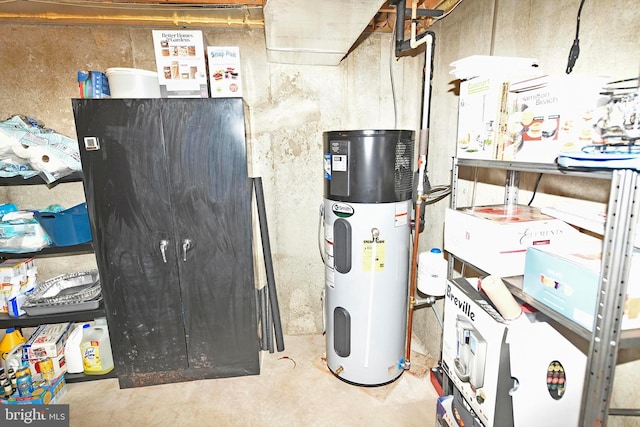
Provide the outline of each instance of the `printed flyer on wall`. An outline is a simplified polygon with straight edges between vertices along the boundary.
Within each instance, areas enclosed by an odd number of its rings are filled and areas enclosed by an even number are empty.
[[[166,98],[177,97],[208,98],[207,74],[202,31],[164,30],[152,30],[153,39],[161,97]]]

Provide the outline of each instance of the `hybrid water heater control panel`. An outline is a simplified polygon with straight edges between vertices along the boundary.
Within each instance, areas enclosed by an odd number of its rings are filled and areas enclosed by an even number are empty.
[[[348,197],[350,195],[349,164],[349,151],[350,145],[348,140],[332,140],[329,144],[330,151],[326,156],[325,175],[327,172],[331,182],[329,187],[331,195]]]

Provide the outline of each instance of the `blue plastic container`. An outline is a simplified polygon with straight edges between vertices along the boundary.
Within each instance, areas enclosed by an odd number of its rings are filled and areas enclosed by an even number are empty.
[[[52,240],[52,245],[57,246],[69,246],[88,242],[92,240],[86,202],[57,213],[51,212],[36,212],[35,216],[42,227]]]

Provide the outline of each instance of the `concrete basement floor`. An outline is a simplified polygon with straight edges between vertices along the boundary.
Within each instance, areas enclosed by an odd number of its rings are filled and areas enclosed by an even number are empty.
[[[130,389],[120,389],[116,378],[68,384],[66,394],[56,403],[69,404],[71,426],[202,426],[365,426],[424,427],[434,426],[437,395],[429,379],[429,371],[436,361],[413,346],[411,369],[404,372],[394,383],[377,387],[359,387],[348,384],[336,378],[327,368],[324,360],[325,344],[323,335],[300,335],[284,337],[285,351],[278,353],[263,352],[261,375],[168,384]]]

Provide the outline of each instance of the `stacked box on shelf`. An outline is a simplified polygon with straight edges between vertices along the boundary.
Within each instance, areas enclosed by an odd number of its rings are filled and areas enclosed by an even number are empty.
[[[591,331],[593,327],[599,288],[602,257],[602,243],[600,239],[583,236],[580,244],[561,247],[531,247],[527,249],[523,286],[523,291],[547,306]],[[625,305],[623,309],[622,330],[640,328],[640,253],[636,248],[632,256]]]
[[[503,147],[497,160],[520,161],[542,163],[554,163],[559,154],[563,152],[579,150],[588,145],[598,145],[603,143],[603,137],[599,134],[597,124],[605,114],[606,105],[609,97],[599,94],[608,78],[571,75],[548,75],[512,83],[509,87],[509,102],[507,122],[504,128],[506,132],[500,136],[501,141],[497,143]]]
[[[37,381],[43,379],[39,368],[39,364],[44,358],[49,358],[53,361],[54,369],[54,374],[58,376],[66,373],[66,363],[64,357],[64,346],[69,335],[72,322],[52,324],[40,325],[26,342],[23,348],[23,361],[28,362],[31,370],[32,378]]]
[[[458,119],[457,144],[456,154],[459,158],[482,159],[494,159],[499,155],[496,151],[498,146],[500,115],[501,106],[508,95],[508,83],[498,77],[479,77],[460,82],[460,93]]]
[[[36,404],[45,405],[52,404],[59,400],[66,392],[66,382],[64,374],[54,378],[51,383],[37,383],[34,391],[28,396],[20,396],[17,390],[11,397],[0,398],[0,404],[14,405],[27,404]]]
[[[456,426],[483,427],[481,422],[470,412],[465,410],[466,408],[461,408],[457,405],[454,405],[454,396],[452,395],[438,397],[436,411],[436,418],[439,423],[440,427],[452,427]]]
[[[451,73],[461,80],[460,84],[457,139],[457,157],[475,159],[497,159],[502,157],[502,147],[499,143],[504,132],[500,129],[506,126],[509,103],[509,86],[511,81],[537,76],[541,74],[538,68],[538,61],[534,58],[477,55],[473,55],[450,63],[453,68]]]
[[[516,427],[536,427],[542,425],[555,425],[554,420],[562,420],[562,426],[577,426],[580,413],[580,408],[586,365],[586,356],[568,340],[546,322],[538,322],[524,315],[511,322],[505,321],[484,295],[463,278],[449,284],[445,298],[442,358],[443,368],[466,403],[486,427],[498,427],[509,425]]]
[[[513,418],[512,403],[509,391],[513,384],[509,368],[509,349],[506,341],[508,324],[496,310],[465,280],[458,283],[450,282],[447,287],[445,298],[442,356],[442,367],[467,403],[486,427],[511,425]]]
[[[540,213],[538,208],[523,206],[509,207],[502,205],[457,209],[447,209],[445,216],[444,239],[444,249],[455,256],[490,274],[502,277],[520,275],[524,274],[526,250],[528,246],[550,245],[573,239],[580,235],[578,231],[564,222]]]
[[[7,313],[12,316],[16,317],[24,313],[20,306],[26,297],[26,293],[32,290],[36,283],[37,267],[36,269],[34,258],[17,258],[4,260],[0,264],[0,313]]]
[[[579,423],[581,401],[584,384],[587,360],[586,355],[546,322],[529,322],[525,317],[509,325],[508,342],[510,350],[510,370],[514,386],[510,392],[513,406],[513,427],[527,427],[550,426],[577,427]]]

